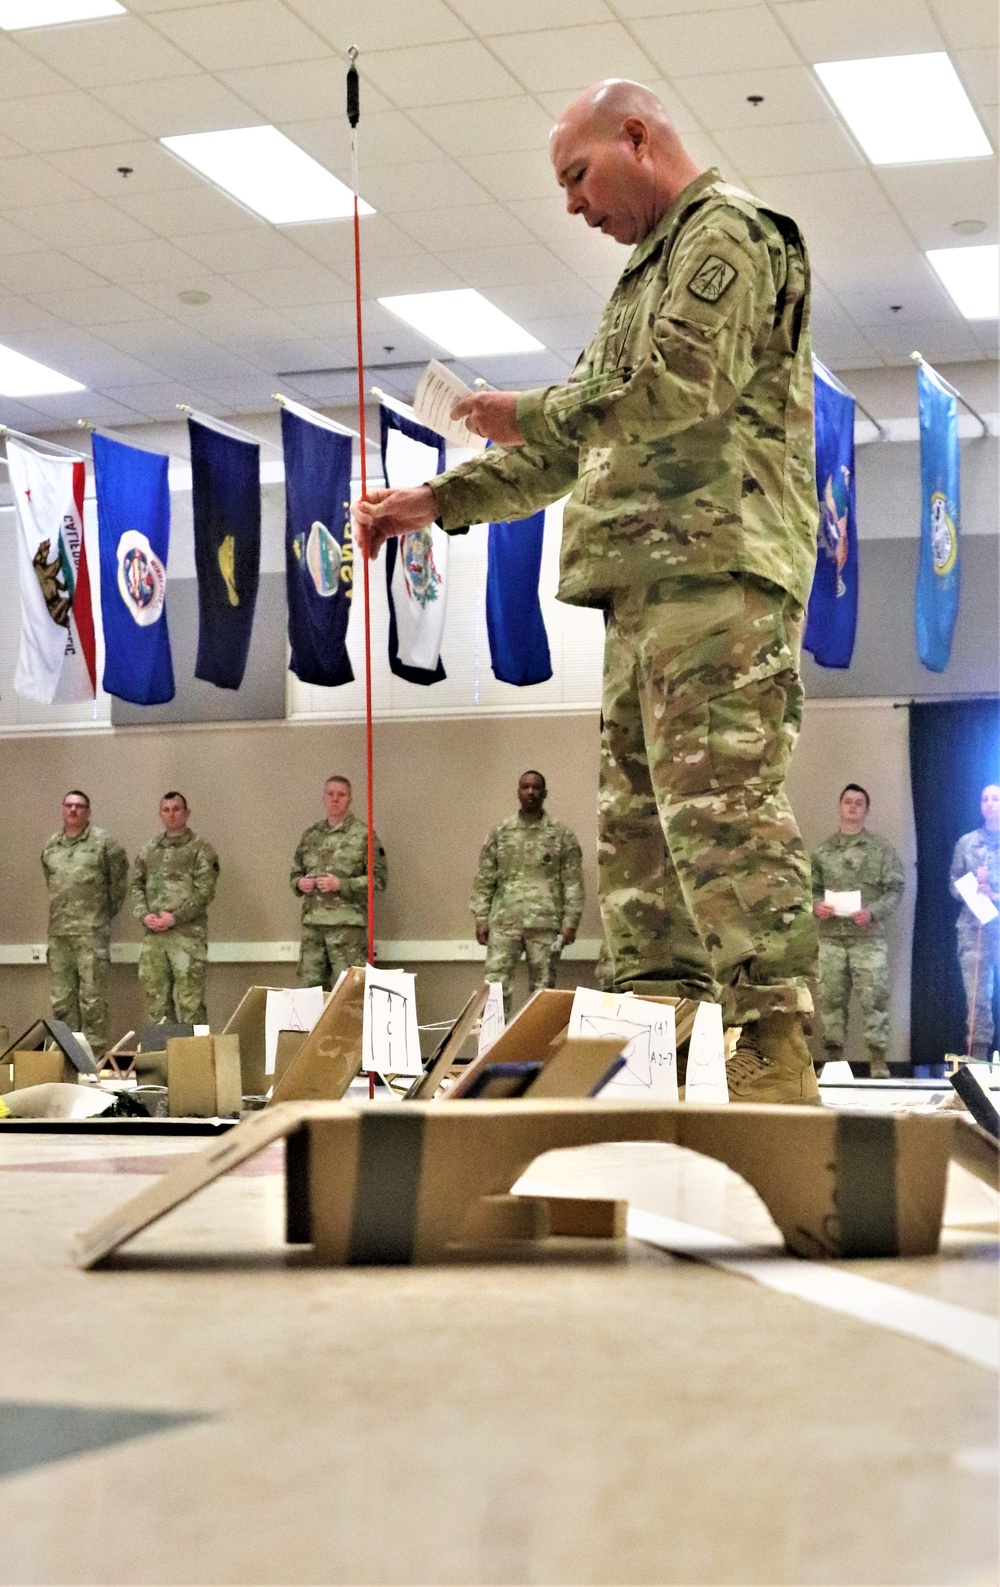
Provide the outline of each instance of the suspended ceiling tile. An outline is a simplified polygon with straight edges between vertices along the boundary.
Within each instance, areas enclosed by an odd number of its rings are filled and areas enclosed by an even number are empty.
[[[491,48],[530,91],[578,90],[605,77],[623,77],[641,80],[650,74],[651,60],[619,23],[605,23],[501,36],[491,40]]]
[[[998,41],[998,26],[1000,19],[996,6],[985,0],[929,0],[941,30],[953,48],[960,50],[988,47],[996,49]]]
[[[140,19],[120,15],[76,24],[36,29],[22,35],[25,48],[78,86],[87,87],[132,81],[180,76],[198,71],[198,65]]]
[[[805,221],[804,230],[806,241],[817,267],[825,272],[836,262],[845,262],[850,270],[857,269],[853,261],[866,255],[880,257],[907,254],[913,247],[912,239],[901,221],[891,211],[869,215],[848,209],[836,215],[820,216],[814,214]]]
[[[75,259],[54,251],[16,254],[5,259],[2,274],[4,291],[14,294],[89,288],[104,285],[101,275]]]
[[[341,337],[349,339],[356,331],[353,294],[339,303],[320,303],[289,306],[283,315],[306,335],[324,340]],[[375,337],[381,326],[381,321],[388,317],[378,304],[365,304],[365,335]]]
[[[960,76],[977,107],[996,106],[1000,89],[1000,64],[997,47],[970,49],[956,52],[955,63]]]
[[[348,130],[344,112],[345,94],[345,64],[330,54],[320,59],[254,67],[220,73],[222,81],[270,122],[302,121],[323,118],[343,123],[346,137]],[[367,113],[374,107],[365,103],[367,132]]]
[[[70,202],[88,196],[79,183],[55,168],[52,163],[35,156],[24,155],[0,161],[0,207],[5,211],[9,208],[47,203]],[[88,157],[93,158],[89,150]]]
[[[930,361],[967,357],[977,352],[976,340],[958,317],[936,320],[923,320],[918,327],[904,324],[889,324],[877,327],[871,326],[865,328],[865,336],[880,353],[894,362],[902,362],[914,348],[915,329],[918,333],[916,348]]]
[[[774,9],[779,22],[788,30],[807,61],[816,62],[937,51],[944,49],[944,41],[924,0],[879,0],[876,5],[867,0],[792,0],[792,3],[777,3]]]
[[[540,278],[550,281],[554,290],[574,281],[574,273],[539,242],[534,242],[515,248],[475,248],[442,252],[439,257],[470,285],[474,285],[500,306],[498,292],[508,297],[512,294],[509,290],[504,294],[503,289],[516,289],[529,285]]]
[[[471,206],[464,206],[430,212],[415,210],[399,216],[400,226],[408,231],[415,242],[437,254],[452,253],[459,250],[480,249],[485,251],[508,250],[513,253],[525,248],[530,249],[535,243],[535,237],[506,207],[488,202]]]
[[[18,350],[27,350],[21,345],[25,339],[37,335],[58,336],[66,330],[66,322],[24,295],[16,295],[7,282],[7,271],[0,275],[2,286],[0,292],[0,337]]]
[[[247,324],[260,314],[269,315],[271,311],[262,311],[256,299],[243,291],[224,275],[214,274],[202,269],[192,261],[191,275],[185,278],[185,285],[179,289],[176,282],[153,281],[135,283],[134,294],[158,312],[147,317],[169,317],[190,328],[193,333],[212,336],[212,326],[223,316],[243,316]],[[206,304],[186,304],[178,296],[178,290],[207,292],[211,301]]]
[[[365,194],[376,210],[391,214],[420,209],[432,212],[438,208],[487,202],[491,195],[453,160],[441,157],[436,160],[386,167],[366,172]]]
[[[81,189],[100,194],[116,202],[125,195],[148,194],[158,195],[166,191],[206,188],[205,180],[155,142],[149,140],[135,141],[135,133],[130,141],[108,145],[97,150],[55,151],[44,158],[51,171],[62,173]],[[129,168],[129,174],[123,178],[119,167]]]
[[[133,424],[144,416],[136,408],[97,391],[89,389],[76,394],[76,406],[68,409],[65,416],[70,423],[81,417],[93,425],[112,426]],[[64,415],[51,411],[49,417],[61,417]],[[39,402],[51,400],[39,398]]]
[[[158,369],[133,356],[130,346],[123,347],[110,342],[103,334],[100,340],[66,327],[60,336],[51,340],[39,339],[33,342],[32,354],[43,362],[80,381],[90,389],[101,389],[107,384],[154,379]],[[121,332],[121,326],[112,328],[114,332]],[[136,330],[137,326],[130,326],[126,330]],[[131,340],[126,333],[125,342]]]
[[[6,133],[31,152],[38,152],[92,147],[134,138],[134,129],[86,92],[76,90],[0,102],[0,132]]]
[[[614,21],[614,11],[602,0],[546,0],[542,6],[535,0],[504,0],[504,4],[497,4],[495,0],[452,0],[452,7],[479,36],[487,37],[555,27],[569,27],[582,24]],[[623,14],[622,5],[616,9]]]
[[[526,389],[536,386],[563,382],[572,368],[572,361],[560,354],[547,349],[543,351],[499,357],[477,357],[474,361],[475,366],[490,383],[500,388],[515,389]]]
[[[759,0],[613,0],[616,10],[620,16],[630,21],[646,17],[716,10],[732,10],[759,3]]]
[[[121,84],[95,90],[95,96],[152,138],[261,124],[261,116],[222,84],[206,74],[190,76],[137,84]]]
[[[559,191],[552,164],[546,149],[488,155],[468,156],[461,163],[494,197],[502,202],[517,199],[550,196],[557,199]]]
[[[549,255],[553,263],[539,272],[533,281],[518,283],[509,287],[499,286],[490,294],[494,302],[516,319],[519,314],[537,318],[551,318],[569,315],[576,316],[595,327],[605,304],[606,293],[600,292],[582,280],[561,261]]]
[[[833,118],[834,114],[823,94],[815,76],[807,67],[800,65],[770,70],[739,69],[735,71],[678,77],[675,84],[677,92],[697,116],[713,131],[734,128],[806,123]],[[754,105],[749,102],[750,95],[763,96],[763,103]]]
[[[258,219],[254,227],[238,231],[178,236],[174,240],[180,248],[213,271],[222,274],[248,270],[295,269],[308,262],[302,252],[281,231]]]
[[[203,179],[196,186],[145,192],[132,189],[130,178],[114,196],[115,207],[138,220],[152,232],[172,239],[181,234],[190,235],[253,231],[262,224],[259,218]]]
[[[201,393],[195,381],[165,380],[118,387],[110,386],[102,393],[104,397],[130,407],[145,420],[178,420],[177,405],[182,402],[214,413],[219,410],[206,393]]]
[[[274,388],[274,373],[263,371],[239,376],[218,379],[205,375],[199,377],[199,388],[221,405],[223,412],[246,413],[268,409],[271,405]]]
[[[66,91],[70,85],[65,78],[45,64],[13,38],[0,36],[0,99],[19,98]]]
[[[692,159],[702,171],[717,166],[728,179],[738,183],[744,179],[744,169],[734,157],[727,155],[716,141],[697,131],[685,133],[683,140],[685,148]]]
[[[886,212],[890,207],[887,197],[869,168],[836,172],[819,172],[807,174],[792,174],[764,179],[758,184],[760,196],[785,208],[795,218],[818,218],[826,224],[836,225],[839,218],[862,219],[866,221]]]
[[[289,0],[290,7],[344,57],[350,45],[355,44],[362,54],[383,49],[449,41],[468,37],[468,29],[455,13],[458,8],[449,6],[442,0],[406,0],[406,4],[358,4],[356,0]]]
[[[597,329],[599,313],[591,317],[583,315],[552,316],[543,319],[525,315],[518,321],[549,350],[576,358],[588,344]]]
[[[5,217],[51,247],[84,246],[90,243],[140,240],[151,237],[151,232],[137,220],[100,198],[90,197],[70,203],[49,204],[5,210]]]
[[[330,55],[329,45],[278,0],[231,0],[227,3],[162,13],[156,17],[155,26],[189,56],[210,71],[230,71],[253,66],[321,58]]]
[[[481,101],[517,94],[520,84],[478,41],[468,40],[370,54],[365,58],[364,73],[397,105],[404,107]]]
[[[996,244],[1000,235],[995,209],[991,216],[972,214],[956,215],[956,206],[950,204],[946,206],[939,205],[925,211],[908,209],[906,215],[907,226],[920,250],[951,248],[964,245],[975,245]],[[972,219],[987,221],[985,229],[974,237],[964,237],[951,230],[955,219],[965,220]]]
[[[733,9],[636,20],[631,25],[634,33],[662,73],[672,78],[716,71],[720,68],[772,68],[798,64],[797,52],[764,4]]]
[[[236,284],[261,303],[279,308],[292,308],[303,305],[332,304],[350,301],[353,289],[337,275],[314,262],[304,259],[303,263],[294,269],[279,269],[231,272],[231,278]]]
[[[349,221],[298,225],[286,230],[297,247],[314,259],[338,272],[346,280],[352,280],[354,265],[353,229]],[[422,243],[383,214],[361,217],[361,234],[362,268],[367,257],[378,257],[385,259],[408,256],[422,251]],[[451,211],[441,211],[442,216],[451,215]]]
[[[48,428],[48,417],[40,408],[31,406],[25,401],[19,401],[0,395],[0,422],[9,426],[27,433],[35,433]],[[82,398],[86,393],[79,393]]]
[[[727,130],[717,134],[719,144],[727,155],[751,176],[771,176],[859,169],[866,164],[849,137],[838,123],[827,120],[782,127],[762,126]]]
[[[73,257],[113,282],[128,286],[136,280],[176,280],[181,287],[197,267],[191,256],[183,252],[165,239],[155,238],[147,241],[114,245],[104,245],[72,249]]]
[[[60,291],[34,295],[34,301],[69,323],[82,327],[95,327],[110,324],[122,324],[160,317],[160,309],[124,288],[115,286],[101,286],[82,290]]]
[[[364,292],[372,298],[456,289],[469,285],[440,259],[427,253],[389,261],[368,260],[364,272]]]
[[[367,177],[371,170],[398,161],[408,163],[426,160],[441,160],[442,152],[402,111],[392,109],[365,116],[359,144],[360,192],[365,195]],[[349,185],[351,181],[351,157],[350,130],[344,117],[327,116],[319,119],[283,122],[282,129],[286,135]]]
[[[880,167],[878,173],[879,181],[893,202],[904,213],[940,207],[951,211],[952,221],[975,217],[991,222],[997,214],[999,169],[996,156],[981,159],[926,165]]]
[[[9,224],[5,215],[4,223],[0,228],[0,255],[6,255],[38,251],[38,237],[19,230],[14,224]],[[7,214],[13,213],[8,210]]]

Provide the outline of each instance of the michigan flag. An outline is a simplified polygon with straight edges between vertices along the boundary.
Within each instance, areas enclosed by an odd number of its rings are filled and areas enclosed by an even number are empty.
[[[492,523],[489,528],[486,597],[486,614],[492,669],[497,679],[516,686],[527,686],[547,681],[552,675],[549,646],[539,600],[538,588],[544,535],[545,513],[543,509],[523,521]]]
[[[847,669],[853,653],[858,614],[859,558],[855,504],[854,399],[819,361],[814,359],[815,425],[817,489],[819,499],[818,552],[803,644],[821,666]]]
[[[389,661],[391,672],[415,684],[430,685],[446,677],[440,654],[446,606],[446,588],[449,536],[435,524],[386,543],[386,578],[389,613]],[[445,442],[439,435],[384,404],[380,409],[383,474],[388,487],[405,488],[422,484],[445,469]]]
[[[68,457],[47,455],[7,438],[7,458],[18,526],[18,553],[21,606],[21,636],[14,686],[18,694],[45,704],[90,701],[96,694],[96,657],[91,592],[83,530],[84,461]]]
[[[195,555],[199,606],[199,637],[195,676],[220,688],[238,690],[242,682],[247,661],[259,581],[261,525],[259,447],[189,419]]]
[[[922,498],[921,543],[916,592],[915,617],[917,647],[920,660],[930,670],[943,673],[948,663],[958,608],[960,588],[960,512],[957,398],[943,385],[931,366],[920,364],[917,375],[919,413]]]
[[[286,478],[286,568],[291,671],[304,683],[330,687],[350,683],[354,676],[345,645],[352,596],[353,548],[349,526],[352,449],[351,435],[315,422],[286,405],[280,414]]]
[[[174,679],[165,605],[170,528],[168,456],[137,449],[95,433],[93,447],[100,551],[101,603],[105,644],[104,688],[107,692],[138,705],[164,704],[174,697]]]

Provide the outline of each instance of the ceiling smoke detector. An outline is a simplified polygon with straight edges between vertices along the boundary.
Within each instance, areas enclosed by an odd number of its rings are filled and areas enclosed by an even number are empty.
[[[177,294],[179,301],[190,306],[205,306],[211,301],[211,294],[201,289],[184,289]]]
[[[953,222],[950,228],[952,232],[962,236],[974,236],[979,235],[986,230],[986,222],[976,219],[966,219]]]

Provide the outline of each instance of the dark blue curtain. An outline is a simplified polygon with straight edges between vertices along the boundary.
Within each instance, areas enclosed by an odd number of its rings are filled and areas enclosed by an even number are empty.
[[[955,840],[981,824],[979,800],[984,785],[1000,782],[1000,699],[911,705],[909,729],[910,770],[917,845],[917,890],[912,948],[911,1012],[911,1058],[914,1065],[940,1064],[946,1052],[965,1052],[966,1010],[956,951],[955,923],[961,905],[949,895],[949,872]]]

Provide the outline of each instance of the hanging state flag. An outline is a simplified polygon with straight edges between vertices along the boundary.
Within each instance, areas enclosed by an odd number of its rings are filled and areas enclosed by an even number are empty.
[[[428,685],[446,679],[440,653],[446,606],[446,588],[449,536],[435,524],[423,529],[386,542],[386,578],[389,613],[389,662],[392,673],[415,684]],[[407,488],[422,484],[445,469],[445,440],[435,432],[384,405],[380,408],[382,465],[386,484],[394,488]]]
[[[303,682],[331,688],[353,681],[354,675],[345,645],[353,588],[353,547],[349,527],[352,442],[350,434],[334,430],[303,416],[304,411],[285,406],[280,413],[286,478],[286,568],[291,671]]]
[[[931,367],[921,363],[917,372],[922,496],[921,543],[916,590],[915,621],[919,660],[930,670],[943,673],[948,663],[958,609],[960,586],[960,510],[958,420],[956,396],[945,387]]]
[[[243,680],[250,642],[259,581],[261,522],[259,447],[189,418],[195,556],[199,603],[199,638],[195,676],[220,688],[238,690]]]
[[[486,614],[492,669],[498,680],[520,687],[544,682],[552,676],[550,652],[538,591],[544,535],[545,514],[544,509],[521,521],[493,523],[489,526],[486,595]]]
[[[814,360],[815,424],[816,459],[819,518],[817,538],[817,559],[802,647],[811,652],[819,665],[832,668],[848,668],[852,657],[857,623],[859,579],[859,550],[856,524],[854,427],[855,421],[855,399],[818,360]]]
[[[125,445],[96,433],[93,444],[100,552],[101,602],[105,644],[104,688],[110,694],[139,705],[163,704],[174,698],[175,688],[165,606],[170,528],[168,457]]]
[[[82,460],[43,454],[8,437],[7,457],[18,526],[19,583],[21,599],[21,636],[14,686],[18,694],[45,704],[92,700],[96,692],[96,653],[90,582],[83,531],[85,466]]]

